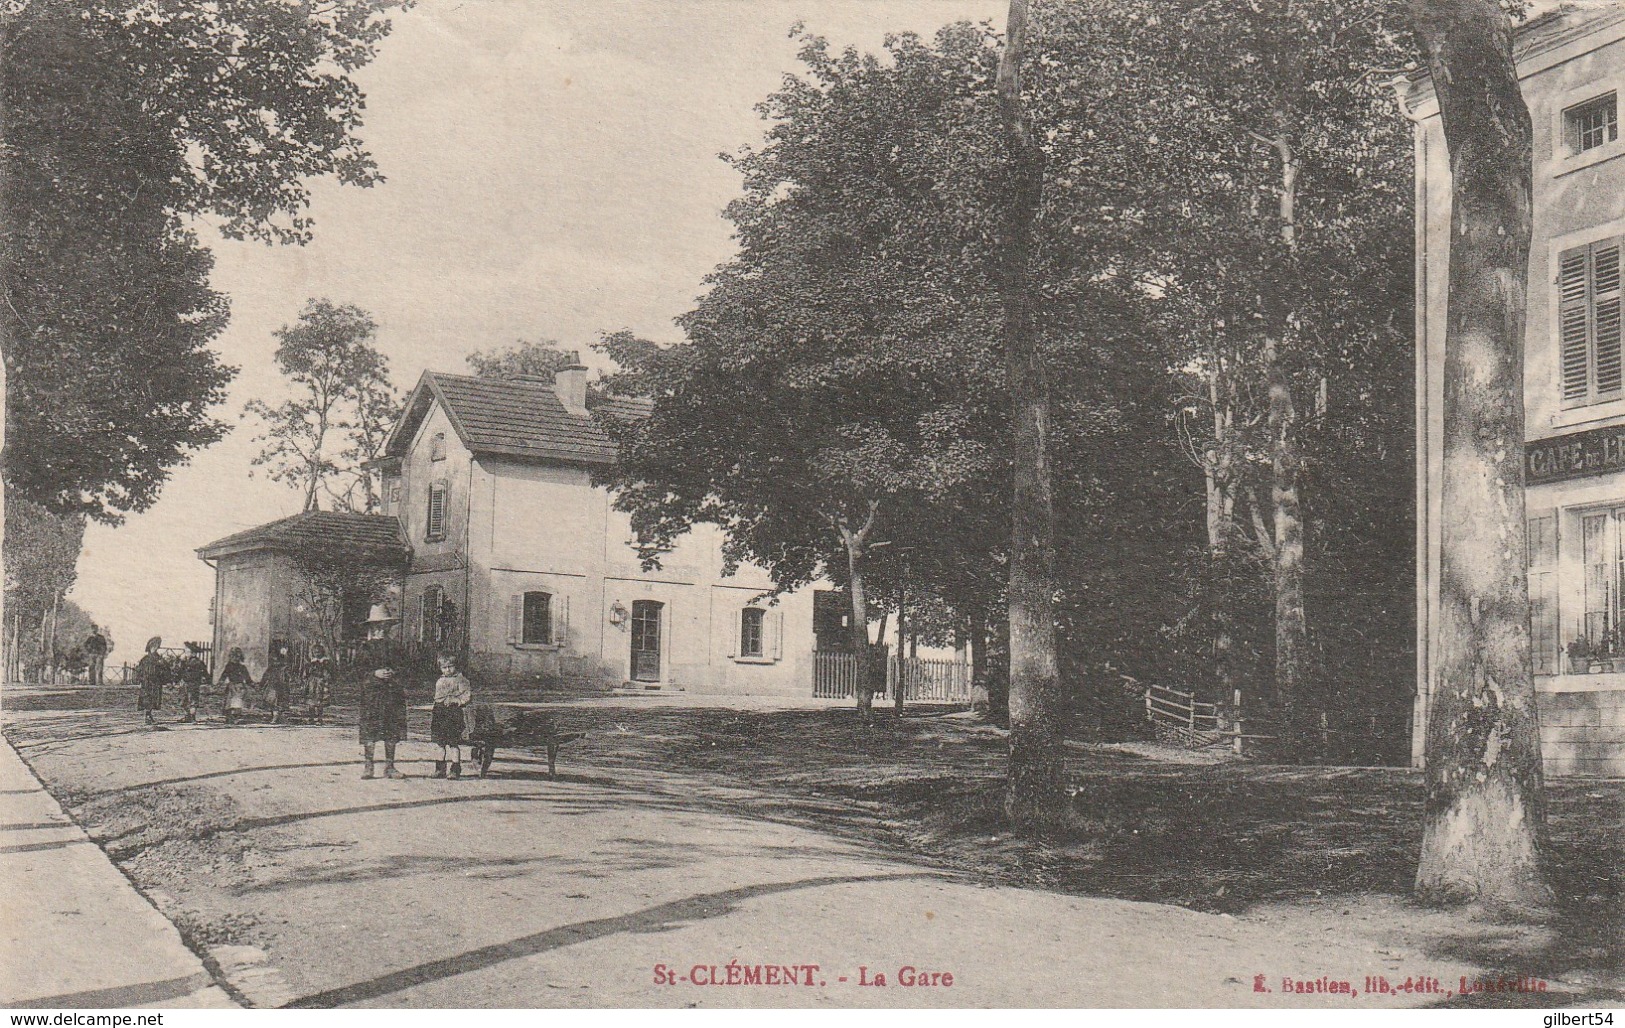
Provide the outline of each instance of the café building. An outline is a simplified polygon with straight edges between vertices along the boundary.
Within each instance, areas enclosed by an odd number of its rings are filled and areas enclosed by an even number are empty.
[[[1625,7],[1562,8],[1524,25],[1517,38],[1517,66],[1534,127],[1533,238],[1529,267],[1525,354],[1525,474],[1532,645],[1545,767],[1549,774],[1625,775],[1625,341],[1622,337],[1622,248],[1625,244],[1625,146],[1619,130],[1619,100],[1625,89]],[[1415,126],[1416,190],[1418,665],[1413,721],[1413,760],[1420,765],[1430,699],[1437,677],[1441,526],[1452,514],[1442,503],[1442,407],[1452,181],[1438,105],[1425,75],[1409,82],[1404,98]]]

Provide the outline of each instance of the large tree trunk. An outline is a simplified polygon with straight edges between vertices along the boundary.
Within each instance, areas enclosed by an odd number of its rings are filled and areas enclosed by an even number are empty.
[[[1281,186],[1278,204],[1278,234],[1284,250],[1280,275],[1271,288],[1271,328],[1264,347],[1264,369],[1268,398],[1268,426],[1270,435],[1273,578],[1275,605],[1275,675],[1273,703],[1278,713],[1282,755],[1291,758],[1301,756],[1306,718],[1302,683],[1307,634],[1303,579],[1304,543],[1300,488],[1302,461],[1297,439],[1298,423],[1289,370],[1285,367],[1283,350],[1296,342],[1298,315],[1294,299],[1297,249],[1296,198],[1300,160],[1288,134],[1295,129],[1296,112],[1283,108],[1277,111],[1277,136],[1271,141],[1281,160]],[[1293,58],[1287,73],[1287,98],[1294,97],[1302,78],[1301,61]]]
[[[1301,458],[1297,441],[1297,416],[1289,378],[1280,361],[1276,340],[1271,339],[1266,347],[1272,474],[1271,498],[1274,533],[1273,579],[1275,602],[1275,705],[1279,712],[1284,756],[1291,758],[1302,754],[1306,716],[1302,683],[1307,634],[1303,581],[1304,537],[1300,494]]]
[[[1420,899],[1437,902],[1479,901],[1497,907],[1532,908],[1549,900],[1541,860],[1544,812],[1539,733],[1532,677],[1525,555],[1523,354],[1527,269],[1531,230],[1531,125],[1513,63],[1510,20],[1494,0],[1413,0],[1412,9],[1439,100],[1453,177],[1448,317],[1445,345],[1442,559],[1438,670],[1428,705],[1425,749],[1426,781],[1422,848],[1416,886]]]
[[[1004,125],[1010,175],[1006,221],[999,258],[1003,273],[1004,339],[1014,418],[1012,531],[1009,590],[1010,650],[1010,765],[1005,805],[1007,815],[1017,825],[1044,820],[1063,802],[1062,706],[1055,643],[1055,568],[1051,474],[1048,462],[1049,404],[1047,375],[1037,345],[1030,266],[1033,231],[1042,195],[1045,160],[1021,97],[1019,71],[1024,52],[1028,13],[1026,0],[1011,0],[1006,38],[997,73],[997,88]]]
[[[869,636],[865,570],[869,539],[874,527],[879,507],[878,502],[871,502],[864,524],[855,530],[844,523],[837,525],[847,553],[848,563],[849,596],[852,610],[849,635],[856,654],[857,670],[856,699],[858,708],[866,720],[871,716],[875,689],[873,653]]]

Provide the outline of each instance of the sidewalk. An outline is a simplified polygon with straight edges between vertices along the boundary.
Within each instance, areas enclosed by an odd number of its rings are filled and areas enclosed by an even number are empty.
[[[158,1007],[165,1008],[220,1008],[236,1006],[185,944],[174,926],[147,901],[49,795],[8,742],[0,741],[0,1007],[37,1009]]]

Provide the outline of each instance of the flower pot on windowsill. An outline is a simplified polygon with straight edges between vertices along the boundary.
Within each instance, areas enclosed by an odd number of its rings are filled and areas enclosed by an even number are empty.
[[[1584,674],[1589,673],[1590,667],[1590,662],[1588,658],[1570,657],[1568,660],[1568,674]]]
[[[1599,660],[1590,660],[1588,667],[1588,672],[1593,674],[1602,673],[1606,670],[1604,663]]]

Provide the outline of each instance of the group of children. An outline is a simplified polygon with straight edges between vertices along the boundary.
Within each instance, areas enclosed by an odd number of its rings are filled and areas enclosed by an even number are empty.
[[[162,638],[156,636],[148,640],[144,655],[133,670],[133,679],[139,687],[138,706],[147,724],[154,724],[156,712],[162,709],[164,688],[171,683],[182,686],[182,722],[195,723],[205,687],[211,679],[201,643],[186,642],[186,654],[175,662],[162,655]],[[297,683],[288,646],[279,643],[271,649],[267,668],[259,683],[259,697],[253,696],[254,681],[241,648],[231,648],[217,683],[223,692],[223,718],[229,724],[243,717],[254,705],[270,708],[273,724],[281,721],[290,710]],[[320,722],[331,693],[332,668],[326,652],[316,648],[302,675],[302,689],[305,705],[313,720]]]
[[[397,744],[407,737],[407,702],[402,677],[381,651],[377,659],[365,662],[373,669],[363,677],[358,714],[359,739],[363,752],[363,780],[376,778],[376,745],[384,745],[384,778],[406,778],[395,766]],[[473,698],[471,682],[458,668],[455,656],[444,654],[439,657],[440,676],[436,682],[430,726],[430,740],[441,748],[433,777],[457,779],[462,776],[462,744],[470,726],[465,713]],[[138,706],[149,725],[162,705],[163,687],[174,680],[183,686],[184,721],[193,723],[209,673],[199,644],[187,643],[187,654],[175,665],[161,655],[162,639],[155,636],[147,642],[145,655],[134,670],[139,689]],[[224,692],[223,715],[228,724],[245,715],[250,706],[250,689],[255,685],[240,648],[232,648],[217,682]],[[289,709],[295,675],[286,646],[276,646],[259,684],[264,697],[270,700],[274,723]],[[306,703],[320,711],[330,697],[332,670],[325,652],[314,653],[304,675]]]

